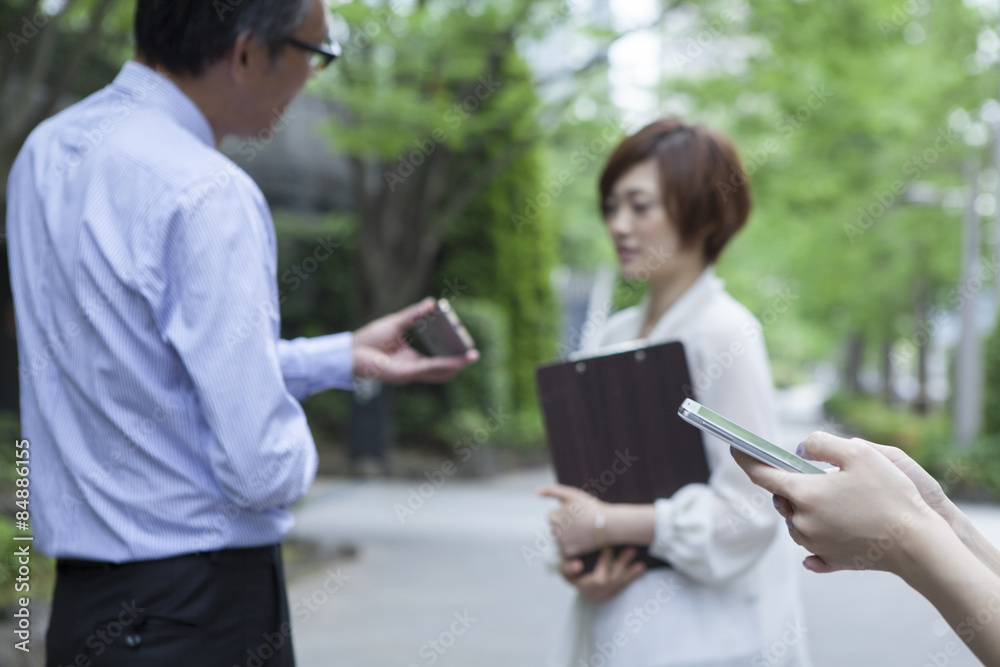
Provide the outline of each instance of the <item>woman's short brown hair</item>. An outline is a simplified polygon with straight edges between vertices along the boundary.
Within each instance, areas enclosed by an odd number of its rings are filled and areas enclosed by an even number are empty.
[[[655,160],[660,176],[660,195],[671,222],[676,225],[683,243],[690,244],[702,239],[705,262],[713,263],[736,232],[746,223],[751,207],[751,199],[747,176],[734,146],[727,136],[703,125],[687,125],[677,117],[655,121],[621,142],[609,158],[600,179],[601,206],[608,199],[617,181],[636,165],[651,159]]]

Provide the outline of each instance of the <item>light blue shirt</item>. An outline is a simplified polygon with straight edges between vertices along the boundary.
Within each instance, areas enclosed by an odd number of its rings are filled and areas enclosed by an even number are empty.
[[[52,556],[116,561],[156,559],[184,553],[277,543],[293,524],[286,508],[303,495],[314,478],[318,456],[299,401],[323,388],[352,388],[351,334],[281,341],[274,228],[265,199],[248,175],[215,149],[212,129],[200,109],[167,78],[135,62],[128,62],[111,85],[40,125],[30,136],[13,167],[8,184],[7,230],[19,344],[22,429],[30,444],[30,510],[36,546]]]

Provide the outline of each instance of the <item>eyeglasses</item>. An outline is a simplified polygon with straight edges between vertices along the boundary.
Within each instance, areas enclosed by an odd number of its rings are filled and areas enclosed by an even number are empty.
[[[285,41],[290,44],[298,48],[311,52],[311,56],[310,65],[317,71],[322,71],[341,55],[342,51],[339,43],[331,40],[326,44],[327,48],[310,44],[292,37],[287,37]]]

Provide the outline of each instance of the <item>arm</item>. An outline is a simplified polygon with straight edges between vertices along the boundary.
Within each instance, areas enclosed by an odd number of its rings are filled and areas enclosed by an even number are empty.
[[[287,389],[295,398],[301,401],[318,392],[333,388],[348,390],[353,389],[353,363],[351,351],[353,342],[351,332],[311,338],[298,338],[294,340],[279,340],[277,346],[283,378]]]
[[[565,485],[555,484],[538,488],[538,494],[562,501],[560,506],[549,515],[553,533],[558,542],[563,559],[560,565],[561,574],[586,597],[595,601],[602,601],[612,597],[645,572],[645,564],[632,562],[636,555],[635,549],[626,549],[615,558],[607,546],[619,544],[648,545],[654,536],[654,505],[608,504],[579,489]],[[577,557],[599,549],[601,553],[593,570],[583,575],[583,561]]]
[[[939,483],[903,451],[897,448],[859,440],[874,448],[893,463],[914,483],[925,502],[945,520],[965,546],[990,569],[1000,576],[1000,551],[985,538],[965,515],[943,491]]]
[[[334,388],[349,390],[353,388],[354,376],[395,384],[408,384],[414,382],[440,383],[449,380],[468,364],[479,359],[478,350],[471,350],[463,356],[451,357],[425,357],[417,352],[403,340],[407,330],[429,314],[434,309],[434,299],[425,299],[419,303],[374,321],[352,334],[346,333],[310,338],[299,338],[292,341],[280,340],[278,346],[282,372],[289,392],[300,400],[327,389]]]
[[[754,566],[774,541],[779,521],[771,511],[768,496],[749,481],[729,454],[729,446],[717,438],[706,434],[704,440],[711,475],[707,484],[691,484],[680,489],[670,498],[656,501],[655,535],[651,545],[652,554],[669,562],[682,573],[705,585],[717,585],[738,576]],[[704,334],[688,346],[692,381],[698,401],[764,437],[772,437],[776,431],[775,411],[768,359],[756,320],[731,317],[720,318],[704,328]]]
[[[261,511],[291,505],[307,490],[315,473],[318,457],[300,405],[286,390],[277,348],[278,322],[273,250],[265,209],[256,206],[251,187],[236,179],[228,188],[204,189],[200,198],[182,200],[151,233],[143,261],[142,282],[163,340],[174,350],[186,372],[177,382],[191,385],[212,436],[202,444],[220,489],[237,505]]]
[[[818,432],[803,443],[803,451],[811,459],[835,463],[841,470],[823,475],[808,475],[779,471],[736,451],[734,456],[753,481],[786,500],[782,503],[792,538],[814,554],[804,562],[808,568],[819,573],[850,569],[875,569],[896,573],[933,604],[980,659],[991,665],[1000,660],[1000,578],[965,546],[945,519],[925,502],[913,481],[880,452],[863,442],[846,440]]]
[[[906,557],[899,573],[908,584],[930,601],[959,636],[982,662],[989,665],[1000,664],[1000,577],[972,552],[963,543],[944,520],[938,519],[921,528],[906,545]]]
[[[772,543],[778,523],[763,492],[753,486],[728,454],[728,445],[708,435],[704,441],[711,474],[708,484],[689,484],[670,497],[648,505],[604,504],[606,543],[648,545],[652,554],[703,585],[715,585],[739,575],[754,565]],[[774,432],[772,392],[767,359],[760,335],[751,322],[744,326],[721,326],[712,328],[712,338],[691,346],[689,353],[694,381],[704,403],[765,436]],[[598,512],[589,495],[568,487],[548,487],[539,491],[562,501],[564,505],[550,516],[564,556],[571,558],[598,548],[594,524]],[[720,356],[719,350],[739,350],[739,354],[728,353],[728,368],[709,382],[699,382],[699,378],[710,378],[708,365]],[[576,505],[576,516],[570,510]]]

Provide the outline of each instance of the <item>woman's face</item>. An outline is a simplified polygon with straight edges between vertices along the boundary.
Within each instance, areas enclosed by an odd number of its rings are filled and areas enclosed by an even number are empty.
[[[658,167],[652,159],[633,166],[615,183],[609,196],[603,203],[605,221],[616,250],[624,279],[657,282],[669,282],[683,274],[704,268],[700,243],[684,246],[677,228],[669,218],[660,196]]]

